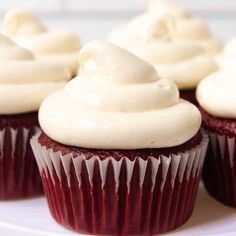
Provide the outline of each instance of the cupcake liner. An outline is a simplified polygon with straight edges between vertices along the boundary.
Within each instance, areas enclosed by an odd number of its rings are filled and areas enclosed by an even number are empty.
[[[29,128],[21,127],[15,128],[7,127],[0,129],[0,199],[3,200],[19,198],[32,196],[37,195],[42,192],[42,187],[40,177],[37,166],[33,156],[33,153],[30,146],[30,138],[34,135],[39,131],[39,127],[35,127]]]
[[[212,196],[216,199],[224,204],[229,206],[236,207],[236,137],[232,137],[225,135],[220,134],[208,130],[210,142],[207,152],[206,159],[203,170],[203,178],[205,186],[207,190],[210,194]]]
[[[52,150],[40,145],[38,141],[39,134],[32,138],[31,143],[40,171],[50,211],[56,221],[66,227],[82,233],[97,234],[134,235],[146,235],[155,234],[171,230],[184,223],[190,216],[192,212],[195,200],[204,159],[208,143],[208,137],[204,133],[201,143],[194,148],[180,153],[167,156],[162,155],[157,157],[150,156],[145,160],[137,156],[134,160],[130,160],[126,157],[121,158],[119,161],[112,157],[105,159],[95,156],[88,158],[82,155],[74,156],[71,154],[64,155],[60,152],[55,152]]]

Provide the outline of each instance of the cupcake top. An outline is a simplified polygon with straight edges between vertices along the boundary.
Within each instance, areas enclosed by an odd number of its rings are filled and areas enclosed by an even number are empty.
[[[4,23],[4,33],[11,38],[16,42],[23,47],[28,49],[33,52],[36,57],[40,59],[48,61],[52,60],[67,66],[71,69],[72,74],[76,74],[78,67],[78,52],[81,46],[80,40],[77,35],[69,32],[61,31],[48,31],[46,28],[35,16],[24,10],[17,9],[8,12],[5,18]]]
[[[218,69],[218,67],[213,59],[209,56],[206,53],[203,46],[195,42],[177,40],[176,25],[175,19],[170,17],[164,16],[157,17],[150,13],[146,13],[132,20],[130,23],[111,34],[110,40],[119,45],[126,48],[155,66],[161,76],[174,80],[180,89],[194,89],[200,81],[208,75]]]
[[[95,41],[88,44],[81,50],[79,58],[81,67],[81,72],[80,76],[70,81],[63,90],[56,92],[45,99],[40,108],[39,115],[39,121],[42,128],[47,135],[54,140],[60,143],[77,147],[104,149],[132,149],[153,148],[170,147],[179,145],[184,143],[193,137],[198,131],[201,124],[201,115],[197,108],[189,102],[179,99],[179,93],[175,84],[170,80],[160,78],[157,73],[154,67],[126,50],[107,42],[101,41]]]
[[[52,62],[48,63],[34,60],[33,55],[28,50],[21,48],[5,36],[0,35],[0,61],[1,59],[0,68],[0,115],[18,114],[36,111],[38,110],[40,104],[45,97],[51,93],[63,87],[66,81],[70,79],[71,75],[67,67],[62,66]]]
[[[222,51],[223,47],[222,41],[215,36],[214,36],[205,22],[199,18],[192,16],[188,10],[181,6],[170,0],[150,0],[150,15],[151,13],[155,16],[153,17],[164,16],[162,15],[174,17],[176,21],[176,32],[175,39],[182,41],[191,41],[199,43],[200,45],[204,47],[208,54],[213,55],[220,53]]]
[[[221,118],[236,119],[236,92],[235,94],[236,88],[236,62],[233,62],[224,67],[219,71],[211,75],[202,81],[199,85],[197,89],[197,98],[199,103],[203,109],[211,115],[217,117]]]

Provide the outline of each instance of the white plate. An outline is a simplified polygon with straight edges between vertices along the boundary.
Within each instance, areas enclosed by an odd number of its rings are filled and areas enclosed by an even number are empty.
[[[48,210],[45,198],[37,198],[33,199],[20,201],[10,201],[0,202],[0,235],[3,236],[71,236],[78,235],[63,228],[56,223],[51,217]],[[236,209],[227,207],[219,203],[210,197],[201,186],[194,212],[191,218],[184,226],[173,232],[165,235],[176,236],[196,236],[211,235],[232,236],[236,235]]]

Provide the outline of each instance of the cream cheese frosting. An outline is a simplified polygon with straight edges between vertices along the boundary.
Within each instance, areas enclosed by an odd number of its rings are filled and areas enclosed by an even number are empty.
[[[199,103],[203,109],[213,116],[223,118],[236,119],[236,92],[235,94],[236,88],[236,62],[233,62],[224,67],[219,71],[209,76],[200,83],[197,89],[197,98]]]
[[[34,57],[32,53],[29,50],[22,48],[15,44],[15,43],[5,36],[1,34],[0,35],[0,60],[13,60],[11,59],[18,60],[30,60],[34,59]]]
[[[5,18],[4,23],[4,33],[11,38],[16,42],[23,47],[28,49],[33,52],[37,59],[44,61],[56,61],[56,62],[66,66],[71,70],[73,76],[77,73],[78,67],[78,53],[80,49],[81,45],[80,40],[77,35],[69,32],[61,31],[48,31],[46,28],[35,16],[24,10],[17,9],[15,10],[9,11]]]
[[[206,51],[209,55],[216,55],[220,53],[223,49],[223,44],[221,40],[213,35],[210,30],[209,28],[204,21],[199,18],[185,18],[183,19],[178,19],[176,22],[176,30],[175,39],[178,41],[189,42],[187,41],[198,43],[202,46],[203,46]]]
[[[149,13],[146,13],[136,18],[127,25],[116,31],[111,35],[110,40],[115,43],[129,50],[138,56],[144,59],[155,66],[161,76],[174,80],[180,89],[194,89],[200,81],[207,76],[219,68],[213,58],[207,55],[203,46],[195,42],[177,40],[175,31],[176,23],[173,18],[164,16],[158,18],[156,17],[149,17]]]
[[[39,121],[43,130],[49,137],[58,142],[64,144],[78,147],[102,149],[130,149],[153,148],[170,147],[179,145],[184,143],[193,137],[199,130],[201,123],[201,115],[197,108],[189,102],[180,99],[178,90],[175,84],[170,80],[160,78],[152,65],[142,60],[126,50],[105,41],[95,41],[88,44],[81,49],[79,58],[81,67],[80,76],[72,80],[61,90],[47,97],[42,104],[39,111]]]
[[[55,63],[47,63],[34,60],[33,55],[29,51],[18,46],[5,36],[0,35],[0,111],[0,115],[16,114],[37,111],[42,100],[51,93],[61,88],[65,85],[66,81],[70,79],[71,75],[67,67],[59,65]]]
[[[209,55],[215,55],[220,53],[223,49],[223,43],[218,37],[214,36],[205,22],[199,18],[193,17],[187,9],[179,5],[171,0],[150,0],[150,7],[149,14],[157,17],[165,15],[175,18],[176,24],[176,34],[175,36],[176,40],[191,41],[196,42],[202,45],[205,49]]]

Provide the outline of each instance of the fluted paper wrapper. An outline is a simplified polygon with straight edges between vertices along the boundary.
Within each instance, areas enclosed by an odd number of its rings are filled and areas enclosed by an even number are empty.
[[[129,160],[126,156],[117,161],[112,157],[106,159],[102,159],[98,156],[94,156],[89,159],[82,155],[74,157],[70,154],[63,156],[61,152],[55,152],[51,149],[47,149],[39,144],[37,135],[30,141],[39,167],[50,210],[53,217],[61,224],[66,227],[82,233],[97,234],[132,235],[145,235],[156,234],[171,230],[183,224],[190,216],[192,212],[195,200],[204,159],[208,142],[208,138],[204,134],[201,144],[190,150],[174,155],[154,157],[150,156],[145,160],[137,156],[133,161]]]
[[[3,200],[13,199],[26,197],[30,197],[35,195],[42,194],[43,191],[41,183],[40,177],[30,144],[30,139],[39,131],[38,127],[27,128],[23,127],[14,128],[8,127],[6,128],[0,129],[0,199]]]
[[[215,132],[207,131],[209,134],[210,141],[203,170],[203,179],[205,186],[207,190],[210,194],[212,196],[216,199],[224,204],[229,206],[236,207],[236,137],[230,137],[225,135],[221,135]]]

